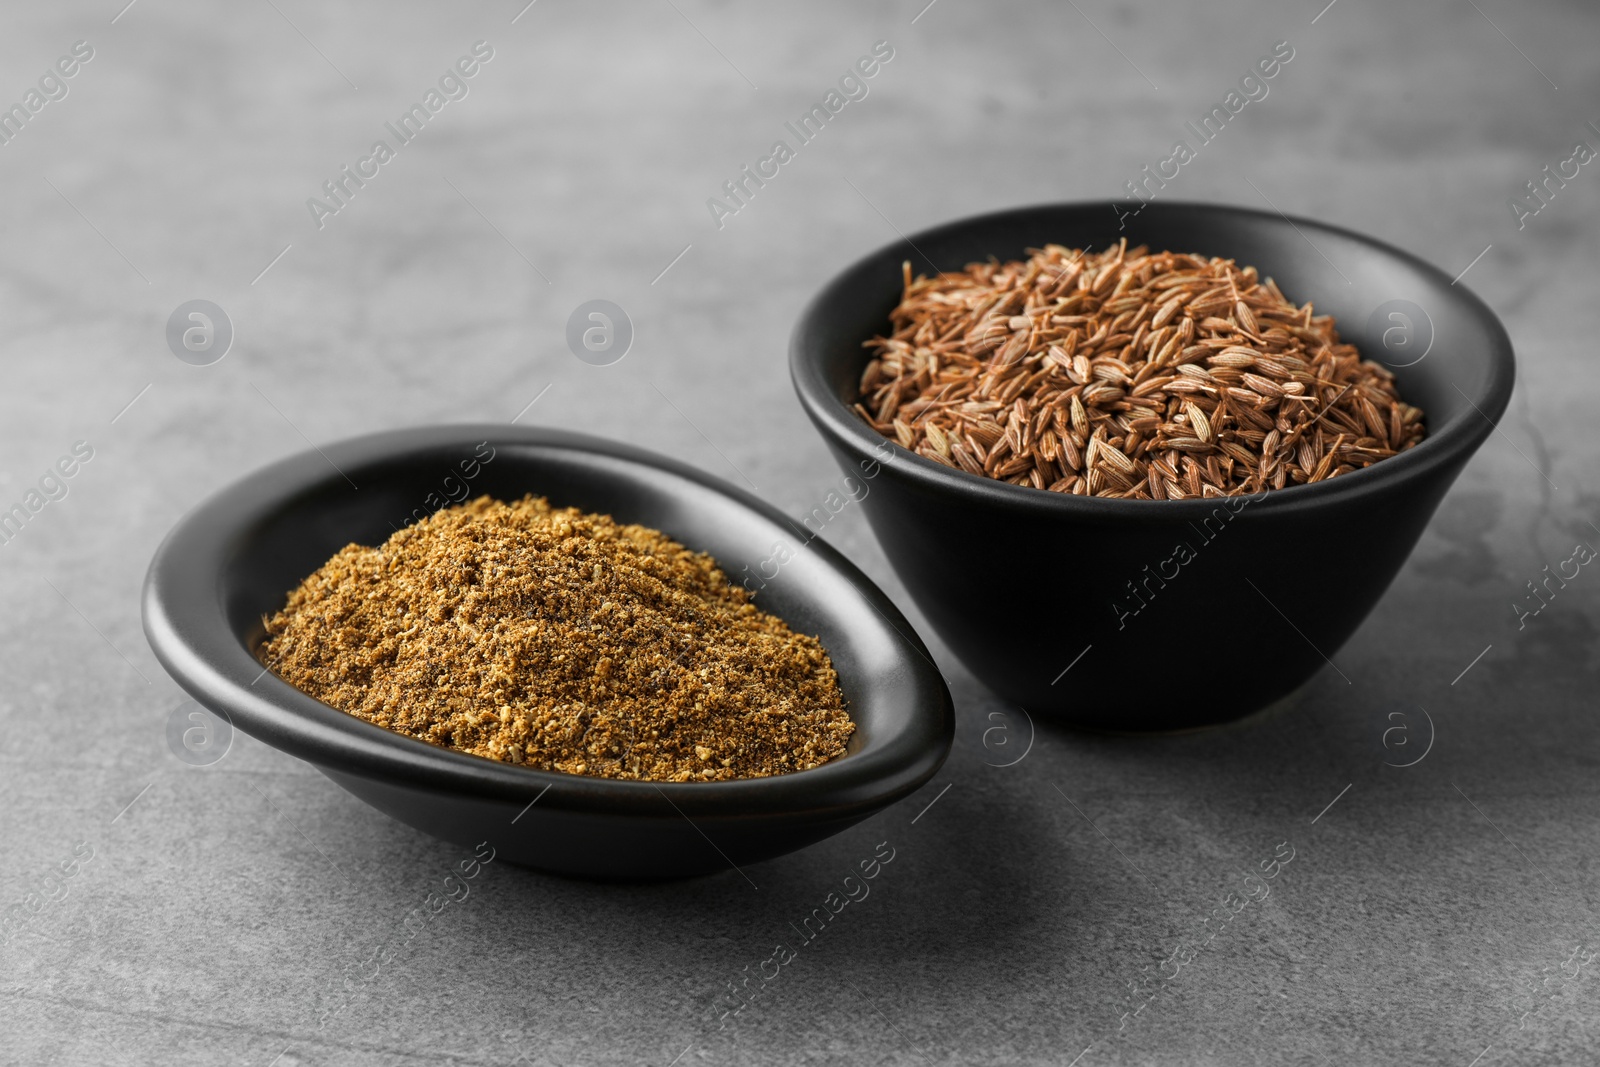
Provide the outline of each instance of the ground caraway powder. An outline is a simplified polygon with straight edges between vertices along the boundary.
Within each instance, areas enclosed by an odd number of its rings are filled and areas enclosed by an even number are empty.
[[[682,782],[767,776],[813,768],[842,754],[854,728],[829,657],[816,638],[792,632],[781,619],[757,609],[744,588],[730,583],[711,556],[692,551],[658,531],[528,497],[509,504],[485,497],[442,510],[394,534],[379,548],[349,544],[290,594],[286,606],[268,621],[262,659],[280,678],[333,707],[410,737],[484,757],[573,774]]]

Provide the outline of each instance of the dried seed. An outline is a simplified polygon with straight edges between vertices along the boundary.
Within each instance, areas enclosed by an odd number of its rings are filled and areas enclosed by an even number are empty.
[[[1120,243],[1095,254],[1049,244],[1023,261],[973,263],[964,270],[913,279],[909,263],[903,265],[903,299],[891,315],[891,333],[867,343],[872,355],[861,375],[858,414],[880,432],[920,455],[990,477],[1058,492],[1144,499],[1171,499],[1244,492],[1336,477],[1415,446],[1426,433],[1422,413],[1397,397],[1392,376],[1339,339],[1333,319],[1289,302],[1275,285],[1231,261],[1149,250]]]
[[[1242,377],[1243,384],[1250,389],[1265,396],[1276,398],[1284,395],[1283,388],[1269,379],[1252,373],[1245,373]]]
[[[1062,439],[1062,450],[1069,466],[1075,471],[1081,471],[1084,465],[1082,452],[1071,436]]]
[[[1103,442],[1098,444],[1098,458],[1102,459],[1121,473],[1130,474],[1136,470],[1134,463],[1126,455],[1113,445]]]
[[[1078,395],[1072,395],[1070,407],[1072,428],[1080,435],[1085,435],[1089,434],[1088,419],[1085,407]]]
[[[1175,437],[1168,439],[1164,442],[1164,447],[1183,452],[1203,453],[1211,451],[1213,447],[1211,443],[1196,437]]]
[[[1255,318],[1248,306],[1242,300],[1236,302],[1235,309],[1236,317],[1239,323],[1248,333],[1255,334],[1259,333],[1259,327]]]
[[[1161,328],[1175,316],[1185,301],[1187,294],[1180,292],[1160,307],[1151,320],[1150,324],[1152,328]]]

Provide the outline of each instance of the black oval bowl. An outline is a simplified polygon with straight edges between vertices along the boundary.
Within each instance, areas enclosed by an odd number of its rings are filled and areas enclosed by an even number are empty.
[[[1243,716],[1294,690],[1330,661],[1384,593],[1459,471],[1492,430],[1508,403],[1515,373],[1510,338],[1489,308],[1442,272],[1406,252],[1353,232],[1302,219],[1226,206],[1156,201],[1120,228],[1117,213],[1106,201],[1019,208],[952,222],[881,248],[833,278],[803,311],[791,338],[791,375],[802,404],[844,470],[883,461],[863,506],[884,550],[931,625],[974,674],[1009,701],[1088,727],[1130,730],[1184,728]],[[1098,249],[1123,238],[1152,248],[1230,257],[1275,279],[1288,297],[1336,316],[1342,336],[1372,358],[1390,321],[1367,322],[1390,299],[1411,300],[1432,320],[1432,345],[1420,362],[1393,368],[1402,397],[1426,412],[1428,435],[1416,448],[1353,473],[1244,500],[1137,501],[1063,495],[974,476],[892,447],[850,409],[868,356],[861,343],[889,329],[888,314],[901,298],[903,260],[917,272],[956,269],[985,258],[1013,259],[1047,243]]]
[[[770,556],[775,541],[795,542],[794,526],[782,513],[749,494],[675,461],[621,444],[561,431],[498,424],[401,430],[356,438],[285,459],[249,475],[203,503],[179,523],[155,553],[144,588],[143,619],[148,641],[165,668],[196,700],[262,741],[312,763],[345,789],[404,823],[466,847],[487,840],[501,858],[551,872],[595,878],[670,878],[710,873],[789,852],[838,832],[912,792],[935,774],[953,743],[954,717],[948,689],[908,622],[871,581],[835,551],[817,541],[787,564],[756,600],[799,632],[817,635],[832,658],[856,728],[845,755],[815,769],[781,776],[709,783],[651,783],[545,772],[447,750],[378,727],[307,696],[264,669],[255,653],[264,635],[262,617],[279,609],[292,589],[347,543],[375,544],[453,496],[519,498],[526,493],[659,529],[695,550],[712,553],[732,579]]]

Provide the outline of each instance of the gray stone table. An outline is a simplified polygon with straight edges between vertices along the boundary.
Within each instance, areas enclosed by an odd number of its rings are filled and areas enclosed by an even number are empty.
[[[1474,1064],[1592,1062],[1600,1053],[1597,975],[1600,726],[1593,715],[1600,577],[1586,570],[1519,630],[1524,584],[1595,534],[1600,169],[1592,164],[1519,218],[1508,199],[1600,134],[1600,16],[1579,2],[1015,3],[730,4],[719,0],[354,4],[99,0],[8,8],[0,25],[0,104],[22,103],[0,151],[0,510],[21,502],[76,441],[92,454],[0,551],[0,910],[46,892],[0,943],[0,1061],[9,1064],[538,1064],[927,1063]],[[512,420],[583,429],[674,454],[802,515],[838,477],[786,380],[786,333],[807,296],[841,265],[905,232],[980,210],[1052,199],[1113,198],[1281,40],[1294,58],[1161,195],[1281,208],[1381,235],[1456,273],[1503,316],[1520,352],[1520,383],[1504,424],[1462,476],[1395,586],[1346,648],[1289,705],[1216,730],[1161,737],[1088,736],[1041,723],[1023,760],[1028,729],[923,628],[956,697],[959,727],[950,762],[921,793],[842,835],[747,872],[654,887],[581,884],[496,864],[380,967],[370,962],[464,852],[388,820],[301,763],[242,735],[219,763],[189,767],[168,750],[166,723],[183,698],[144,644],[137,605],[147,559],[179,515],[247,469],[354,432],[448,420]],[[881,40],[894,58],[737,213],[715,220],[706,203]],[[755,1003],[720,1028],[720,998],[882,841],[895,859]],[[1248,906],[1169,982],[1162,963],[1280,842],[1295,852],[1264,902]],[[591,368],[565,349],[566,316],[596,296],[626,308],[638,337],[620,364]],[[226,359],[202,368],[175,359],[163,333],[174,308],[201,297],[222,306],[237,333]],[[374,141],[478,42],[491,53],[391,159],[363,164]],[[923,626],[861,516],[850,510],[826,533]],[[1423,744],[1421,707],[1435,742],[1422,763],[1400,770],[1382,733],[1403,720]],[[368,168],[340,207],[322,191],[347,166]],[[1124,1024],[1136,987],[1158,995]]]

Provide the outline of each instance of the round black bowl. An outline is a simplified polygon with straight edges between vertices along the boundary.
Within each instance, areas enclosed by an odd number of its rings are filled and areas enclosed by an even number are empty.
[[[784,514],[746,493],[675,461],[618,443],[565,432],[500,424],[403,430],[352,439],[286,459],[249,475],[196,508],[167,536],[152,561],[144,589],[143,616],[147,637],[160,662],[195,699],[264,742],[306,760],[367,803],[427,833],[468,847],[487,840],[501,858],[557,873],[598,878],[666,878],[715,872],[792,851],[838,832],[914,791],[937,771],[953,743],[954,717],[948,689],[903,615],[858,569],[819,541],[788,562],[756,599],[797,631],[819,636],[833,661],[856,728],[845,755],[814,769],[782,776],[712,783],[649,783],[544,772],[447,750],[394,733],[325,705],[263,670],[255,652],[263,637],[263,616],[281,608],[289,591],[347,543],[378,544],[397,528],[450,500],[485,494],[508,500],[529,493],[662,530],[693,549],[711,553],[734,579],[772,555],[773,542],[797,540]]]
[[[1441,271],[1405,252],[1356,233],[1303,219],[1232,207],[1157,201],[1119,227],[1117,212],[1105,202],[1034,206],[955,221],[884,247],[835,276],[805,309],[791,337],[791,374],[801,403],[845,471],[877,458],[884,465],[863,505],[883,549],[933,627],[976,676],[1009,701],[1088,727],[1129,730],[1184,728],[1243,716],[1291,692],[1328,664],[1393,580],[1447,489],[1506,408],[1515,376],[1511,343],[1491,310]],[[1383,331],[1405,325],[1383,305],[1407,300],[1414,342],[1392,367],[1402,396],[1426,412],[1428,435],[1416,448],[1357,472],[1252,498],[1200,501],[1121,500],[1074,496],[1020,487],[948,468],[896,446],[884,460],[881,437],[849,408],[868,357],[862,342],[889,330],[888,315],[901,296],[903,260],[919,272],[954,269],[985,258],[1013,259],[1047,243],[1098,249],[1123,238],[1152,248],[1230,257],[1275,279],[1288,297],[1336,316],[1342,336],[1372,358],[1389,355]]]

